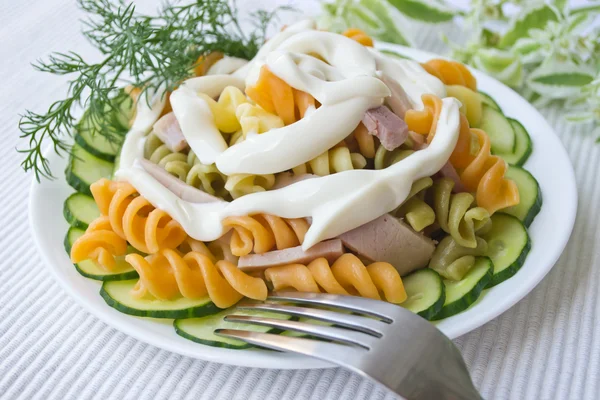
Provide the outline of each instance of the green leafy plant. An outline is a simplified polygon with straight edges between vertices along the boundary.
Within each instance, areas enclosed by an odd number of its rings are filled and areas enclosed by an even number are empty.
[[[267,28],[280,9],[271,12],[257,11],[249,16],[256,28],[248,34],[241,29],[236,7],[225,0],[196,0],[183,5],[167,3],[156,17],[137,13],[133,3],[127,4],[121,1],[101,0],[78,0],[79,5],[88,15],[83,33],[102,55],[99,62],[90,62],[74,52],[53,53],[44,61],[39,61],[33,65],[37,70],[57,75],[67,75],[71,77],[66,97],[53,103],[45,113],[26,111],[20,120],[19,127],[28,144],[26,148],[18,150],[26,156],[21,166],[27,171],[32,170],[39,182],[41,177],[53,177],[48,161],[43,152],[45,145],[51,143],[55,152],[62,154],[70,152],[68,137],[74,133],[78,111],[82,108],[86,109],[85,117],[92,123],[85,125],[101,127],[95,131],[112,141],[121,140],[109,117],[129,96],[119,96],[126,83],[138,88],[143,92],[163,93],[176,87],[178,83],[192,75],[196,63],[200,56],[216,51],[229,55],[250,59],[254,56],[264,41]]]
[[[408,19],[422,23],[458,22],[464,29],[467,40],[463,43],[454,43],[444,36],[444,40],[448,43],[451,57],[483,71],[517,90],[539,107],[558,101],[569,111],[567,119],[574,122],[590,122],[600,126],[600,28],[591,26],[590,21],[600,13],[600,3],[578,8],[570,8],[566,0],[472,0],[467,12],[456,10],[442,0],[339,0],[325,4],[322,25],[340,31],[352,26],[360,28],[380,40],[405,45],[413,43],[410,33],[403,22]],[[513,11],[509,17],[507,10],[512,7]]]

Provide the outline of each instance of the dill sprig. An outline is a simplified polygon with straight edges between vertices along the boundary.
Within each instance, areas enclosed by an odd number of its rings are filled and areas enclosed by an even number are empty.
[[[84,116],[91,124],[85,125],[100,127],[94,131],[111,141],[122,140],[111,120],[111,110],[119,109],[121,101],[126,101],[126,96],[118,96],[124,85],[128,83],[144,91],[171,91],[182,81],[192,75],[195,64],[200,56],[216,51],[233,56],[250,59],[254,56],[264,41],[267,29],[280,9],[271,12],[259,11],[250,15],[255,29],[247,35],[241,28],[235,4],[231,5],[227,0],[200,0],[184,5],[167,3],[156,17],[136,13],[135,5],[109,0],[78,0],[79,6],[90,15],[84,22],[83,34],[104,56],[98,63],[90,63],[74,52],[52,53],[45,62],[41,60],[32,65],[38,70],[58,75],[74,75],[69,84],[66,99],[55,101],[43,115],[28,110],[20,117],[19,128],[22,133],[21,137],[28,140],[28,147],[17,151],[26,154],[21,166],[27,171],[33,170],[37,180],[53,177],[47,158],[42,154],[45,143],[52,143],[55,152],[61,154],[70,152],[68,137],[74,133],[76,122],[76,113],[80,107],[86,110]]]

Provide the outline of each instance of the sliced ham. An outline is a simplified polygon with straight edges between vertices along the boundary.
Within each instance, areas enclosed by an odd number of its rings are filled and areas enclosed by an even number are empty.
[[[184,150],[188,144],[182,132],[179,124],[173,112],[170,112],[159,119],[153,126],[153,130],[156,135],[171,151],[176,152]]]
[[[381,143],[386,150],[391,151],[395,149],[405,142],[408,136],[408,127],[404,121],[385,106],[380,106],[369,110],[368,109],[362,119],[363,123],[371,135],[378,137]]]
[[[170,174],[161,167],[145,159],[137,159],[137,161],[143,168],[147,172],[168,189],[183,200],[196,203],[205,203],[219,201],[223,201],[223,200],[187,184],[176,177]]]
[[[259,254],[252,254],[240,257],[238,263],[238,268],[246,272],[251,271],[263,270],[270,267],[299,263],[305,265],[318,258],[325,257],[331,264],[344,253],[341,239],[333,239],[318,243],[309,249],[305,251],[299,246],[281,250],[277,250]]]
[[[412,109],[412,105],[408,96],[400,84],[395,80],[391,78],[384,74],[382,77],[382,81],[384,82],[391,92],[391,96],[386,99],[386,103],[395,114],[404,120],[404,118],[406,111]]]
[[[296,175],[290,172],[282,172],[277,175],[275,183],[272,189],[274,190],[279,189],[307,179],[316,178],[317,176],[313,174],[304,174]]]
[[[449,161],[442,167],[442,168],[439,172],[440,176],[452,179],[454,181],[453,192],[457,193],[462,192],[466,192],[468,191],[462,182],[456,170]]]
[[[403,276],[419,268],[425,267],[432,256],[435,248],[434,241],[413,230],[409,225],[389,214],[386,214],[374,220],[339,236],[345,246],[364,258],[371,261],[387,262],[393,265],[397,270]]]

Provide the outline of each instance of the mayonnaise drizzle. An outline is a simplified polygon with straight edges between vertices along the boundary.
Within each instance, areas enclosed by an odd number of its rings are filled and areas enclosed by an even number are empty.
[[[303,22],[287,28],[265,44],[254,60],[230,75],[211,75],[186,81],[171,96],[173,110],[192,149],[205,164],[216,162],[219,169],[226,174],[241,173],[262,174],[280,172],[306,162],[330,148],[352,132],[367,109],[381,105],[390,92],[378,77],[381,72],[401,83],[414,106],[423,107],[419,97],[427,92],[444,97],[444,85],[412,61],[392,60],[373,50],[369,50],[345,37],[326,32],[313,31],[311,23]],[[449,158],[458,138],[459,118],[459,102],[452,98],[445,98],[434,138],[430,146],[383,170],[354,170],[302,181],[280,189],[246,195],[231,202],[193,203],[184,201],[168,190],[132,160],[141,155],[133,142],[143,143],[139,129],[130,131],[121,159],[126,161],[116,175],[128,181],[155,206],[165,211],[180,223],[191,237],[204,241],[214,240],[226,233],[221,221],[228,216],[266,213],[288,218],[312,217],[312,223],[303,243],[304,249],[368,222],[394,209],[405,200],[414,181],[438,172]],[[294,124],[259,135],[249,135],[245,141],[228,148],[217,130],[209,107],[198,93],[215,97],[229,84],[239,87],[256,82],[260,69],[264,64],[294,88],[308,92],[322,104]],[[149,125],[150,117],[138,124]],[[311,57],[314,53],[327,62]]]
[[[208,104],[198,93],[202,93],[215,98],[228,86],[234,86],[244,90],[244,81],[231,75],[208,75],[189,79],[170,95],[171,106],[183,133],[190,147],[203,164],[211,164],[215,162],[218,156],[226,150],[228,146],[215,124],[214,116]]]
[[[226,56],[221,59],[211,66],[207,72],[207,75],[216,75],[231,74],[248,64],[248,60],[243,59],[235,57]]]
[[[165,211],[181,224],[186,232],[195,239],[205,241],[214,240],[226,233],[221,222],[226,216],[262,213],[274,214],[286,218],[312,217],[312,224],[305,237],[303,248],[307,249],[320,241],[331,238],[372,220],[394,209],[405,200],[414,181],[422,177],[433,175],[446,163],[458,140],[459,116],[459,102],[453,98],[445,98],[435,136],[430,146],[383,170],[354,170],[301,181],[281,189],[246,195],[231,202],[193,203],[184,201],[168,190],[141,168],[130,168],[119,171],[119,177],[131,182],[138,191],[155,206]]]

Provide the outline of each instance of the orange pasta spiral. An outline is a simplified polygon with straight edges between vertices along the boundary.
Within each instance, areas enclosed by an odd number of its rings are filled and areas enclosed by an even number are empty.
[[[116,265],[116,261],[115,257],[125,255],[127,250],[127,241],[113,231],[108,216],[100,216],[89,225],[84,235],[75,241],[71,248],[71,262],[78,263],[87,259],[94,261],[97,265],[109,271],[114,269]]]
[[[102,215],[108,218],[111,227],[114,232],[136,249],[146,254],[155,253],[164,248],[177,248],[188,236],[179,223],[171,218],[167,213],[152,206],[148,200],[138,194],[134,187],[127,182],[102,179],[91,185],[90,189]]]
[[[285,125],[289,125],[304,117],[305,112],[310,106],[317,107],[318,105],[316,101],[310,94],[294,89],[284,81],[271,72],[266,65],[261,68],[259,78],[255,85],[247,87],[246,92],[247,96],[266,111],[270,113],[278,115],[283,121]]]
[[[342,33],[342,35],[343,35],[351,39],[352,39],[361,44],[368,47],[373,47],[373,42],[372,38],[363,31],[359,29],[355,28],[351,28]]]
[[[470,192],[475,192],[477,205],[486,209],[491,215],[500,209],[518,204],[520,200],[518,188],[514,182],[504,177],[506,170],[506,162],[499,157],[491,155],[491,143],[488,135],[480,129],[471,129],[465,116],[461,113],[459,137],[456,146],[450,157],[450,161],[459,174],[461,181]],[[427,140],[429,144],[434,137],[443,102],[438,97],[431,95],[423,95],[424,109],[420,111],[412,110],[407,111],[405,118],[409,129],[421,134],[427,135]],[[474,139],[477,144],[477,150],[473,152],[472,145]]]
[[[243,296],[258,300],[265,300],[267,296],[267,288],[265,283],[262,279],[253,277],[239,270],[236,265],[228,261],[222,260],[214,263],[209,256],[197,251],[191,251],[182,256],[178,251],[170,249],[162,249],[157,253],[144,257],[138,254],[128,254],[126,259],[138,273],[140,277],[132,295],[142,297],[148,293],[160,300],[169,300],[181,296],[191,299],[198,299],[208,295],[217,307],[226,308],[236,304]]]
[[[265,279],[271,282],[275,290],[290,288],[304,292],[322,292],[346,295],[351,294],[374,299],[381,300],[380,290],[384,295],[385,299],[389,302],[398,304],[406,300],[407,296],[399,273],[391,264],[383,262],[376,262],[366,266],[353,254],[347,253],[340,257],[330,266],[325,258],[320,258],[313,261],[306,266],[301,264],[293,264],[269,268],[265,272]]]
[[[261,214],[250,216],[244,216],[228,217],[223,220],[223,226],[233,228],[230,245],[232,254],[236,256],[241,256],[246,255],[252,252],[257,253],[263,253],[275,249],[279,250],[297,246],[301,244],[309,227],[309,223],[304,218],[290,219],[284,219],[273,215]]]
[[[430,74],[435,76],[441,80],[445,85],[459,85],[467,87],[473,91],[477,91],[477,83],[475,78],[471,73],[466,66],[458,62],[441,59],[433,59],[420,65]]]

